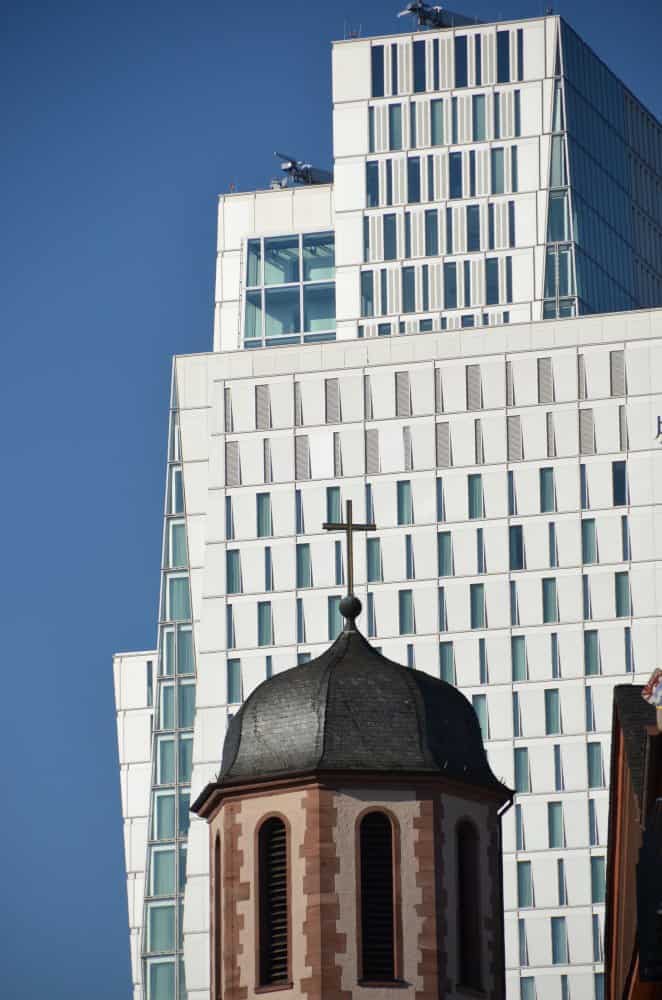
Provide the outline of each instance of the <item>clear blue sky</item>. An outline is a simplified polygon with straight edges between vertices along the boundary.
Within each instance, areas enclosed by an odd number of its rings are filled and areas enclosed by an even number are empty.
[[[0,493],[5,559],[1,588],[3,694],[0,700],[3,793],[0,992],[8,998],[123,1000],[129,996],[128,942],[111,666],[112,651],[150,648],[155,642],[165,443],[171,355],[211,349],[216,195],[233,184],[242,189],[264,186],[276,170],[271,151],[280,148],[325,166],[331,157],[330,40],[343,36],[345,20],[368,35],[407,29],[410,23],[393,18],[403,0],[350,2],[135,2],[4,2],[0,61],[2,180],[0,185],[2,381],[0,400],[4,486]],[[659,50],[662,10],[653,0],[586,2],[556,6],[659,118],[662,114]],[[543,4],[450,4],[486,20],[541,14]]]

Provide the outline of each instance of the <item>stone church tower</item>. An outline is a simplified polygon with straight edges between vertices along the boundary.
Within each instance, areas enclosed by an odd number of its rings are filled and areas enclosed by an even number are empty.
[[[495,1000],[505,997],[504,972],[500,815],[511,803],[513,793],[496,779],[487,762],[477,718],[464,696],[444,681],[384,659],[354,627],[361,603],[349,596],[340,604],[347,623],[339,638],[317,659],[273,677],[255,690],[229,725],[218,781],[206,787],[192,808],[210,822],[211,886],[210,950],[213,1000],[249,1000],[276,990],[280,997],[313,1000],[392,1000],[394,993],[403,1000],[448,1000],[479,996]]]

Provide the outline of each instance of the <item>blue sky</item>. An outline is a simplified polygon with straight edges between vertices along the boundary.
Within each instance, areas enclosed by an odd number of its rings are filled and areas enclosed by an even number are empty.
[[[130,980],[111,665],[113,650],[150,648],[155,641],[165,444],[171,356],[211,348],[216,195],[230,188],[264,187],[277,168],[271,152],[278,147],[325,166],[331,159],[330,40],[343,36],[345,22],[367,35],[408,28],[393,17],[401,0],[330,3],[127,2],[4,2],[0,70],[3,181],[0,185],[2,384],[0,403],[4,461],[3,509],[5,570],[0,579],[4,689],[0,704],[4,817],[0,833],[4,871],[0,925],[3,995],[13,998],[127,998]],[[558,8],[624,81],[662,118],[659,58],[662,10],[655,2],[558,4]],[[544,5],[502,2],[497,8],[485,2],[450,5],[485,19],[539,15]]]

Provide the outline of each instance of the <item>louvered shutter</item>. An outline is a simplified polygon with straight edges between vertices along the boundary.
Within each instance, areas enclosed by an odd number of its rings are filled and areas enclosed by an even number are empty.
[[[233,431],[233,419],[232,406],[231,389],[227,386],[224,390],[224,424],[226,433]]]
[[[370,374],[366,374],[364,377],[364,414],[366,420],[373,420],[373,405]]]
[[[583,354],[579,354],[577,359],[578,371],[578,398],[581,400],[587,398],[587,383],[585,362],[585,358]]]
[[[515,406],[515,397],[513,375],[512,362],[507,360],[506,365],[506,406]]]
[[[241,484],[239,441],[227,441],[225,447],[226,481],[226,487],[235,487]]]
[[[556,457],[556,446],[555,435],[554,416],[552,412],[546,413],[546,428],[547,450],[547,457]]]
[[[623,396],[626,392],[625,365],[624,350],[610,351],[610,370],[611,396]]]
[[[396,415],[400,417],[407,417],[411,416],[411,404],[410,381],[408,372],[395,372],[396,396]]]
[[[621,405],[619,408],[618,418],[619,416],[619,442],[621,451],[627,451],[628,447],[627,413],[625,405]]]
[[[554,391],[552,361],[551,357],[538,358],[537,364],[538,382],[538,402],[543,404],[552,403],[554,400]]]
[[[594,418],[593,409],[581,409],[579,412],[579,432],[580,454],[585,455],[591,455],[595,454],[595,441]]]
[[[255,386],[256,427],[259,430],[271,429],[271,418],[270,389],[269,385],[265,384]]]
[[[302,426],[303,424],[302,395],[301,397],[301,386],[299,382],[294,382],[294,420],[295,426]]]
[[[411,471],[413,468],[413,454],[411,430],[410,426],[403,427],[403,440],[404,462],[404,467],[405,471]]]
[[[480,365],[468,365],[466,368],[466,386],[467,410],[477,410],[482,408],[482,394]]]
[[[297,480],[309,480],[311,477],[309,439],[307,435],[299,435],[295,437],[295,476]]]
[[[379,431],[376,427],[365,431],[366,463],[366,474],[376,474],[380,472],[379,441]]]
[[[507,436],[508,460],[512,462],[523,460],[523,447],[521,423],[521,419],[519,415],[507,417]]]
[[[287,834],[284,822],[277,817],[266,821],[260,829],[259,842],[259,880],[260,924],[259,932],[260,985],[285,984],[289,978],[289,948]]]
[[[450,426],[448,422],[436,423],[436,465],[441,468],[446,468],[451,466],[451,453]]]
[[[333,448],[334,470],[334,478],[340,478],[343,474],[342,460],[341,437],[340,432],[334,432],[333,437]]]
[[[340,408],[340,399],[339,380],[335,378],[325,380],[325,417],[326,423],[339,423],[341,419]]]
[[[435,409],[436,413],[443,413],[444,407],[442,373],[441,369],[437,368],[435,370]]]
[[[263,442],[263,455],[264,477],[264,483],[271,483],[273,479],[272,460],[270,443],[270,439],[266,438]]]
[[[482,423],[480,419],[475,419],[474,424],[475,460],[476,464],[484,464],[485,460],[484,453],[484,446],[482,428]]]

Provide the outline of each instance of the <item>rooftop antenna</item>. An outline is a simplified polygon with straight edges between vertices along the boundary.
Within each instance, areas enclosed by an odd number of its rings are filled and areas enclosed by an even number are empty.
[[[305,162],[277,151],[273,154],[281,160],[281,169],[285,175],[281,180],[281,186],[286,186],[288,181],[293,184],[305,184],[309,185],[329,183],[333,180],[331,172],[319,169]]]
[[[423,0],[411,0],[404,10],[398,13],[398,17],[411,15],[417,18],[419,27],[440,28],[448,27],[452,25],[452,20],[441,6],[434,6],[424,3]]]
[[[349,25],[346,20],[344,23],[344,39],[347,40],[355,39],[360,37],[362,32],[362,25],[359,25],[358,28],[354,28]]]

